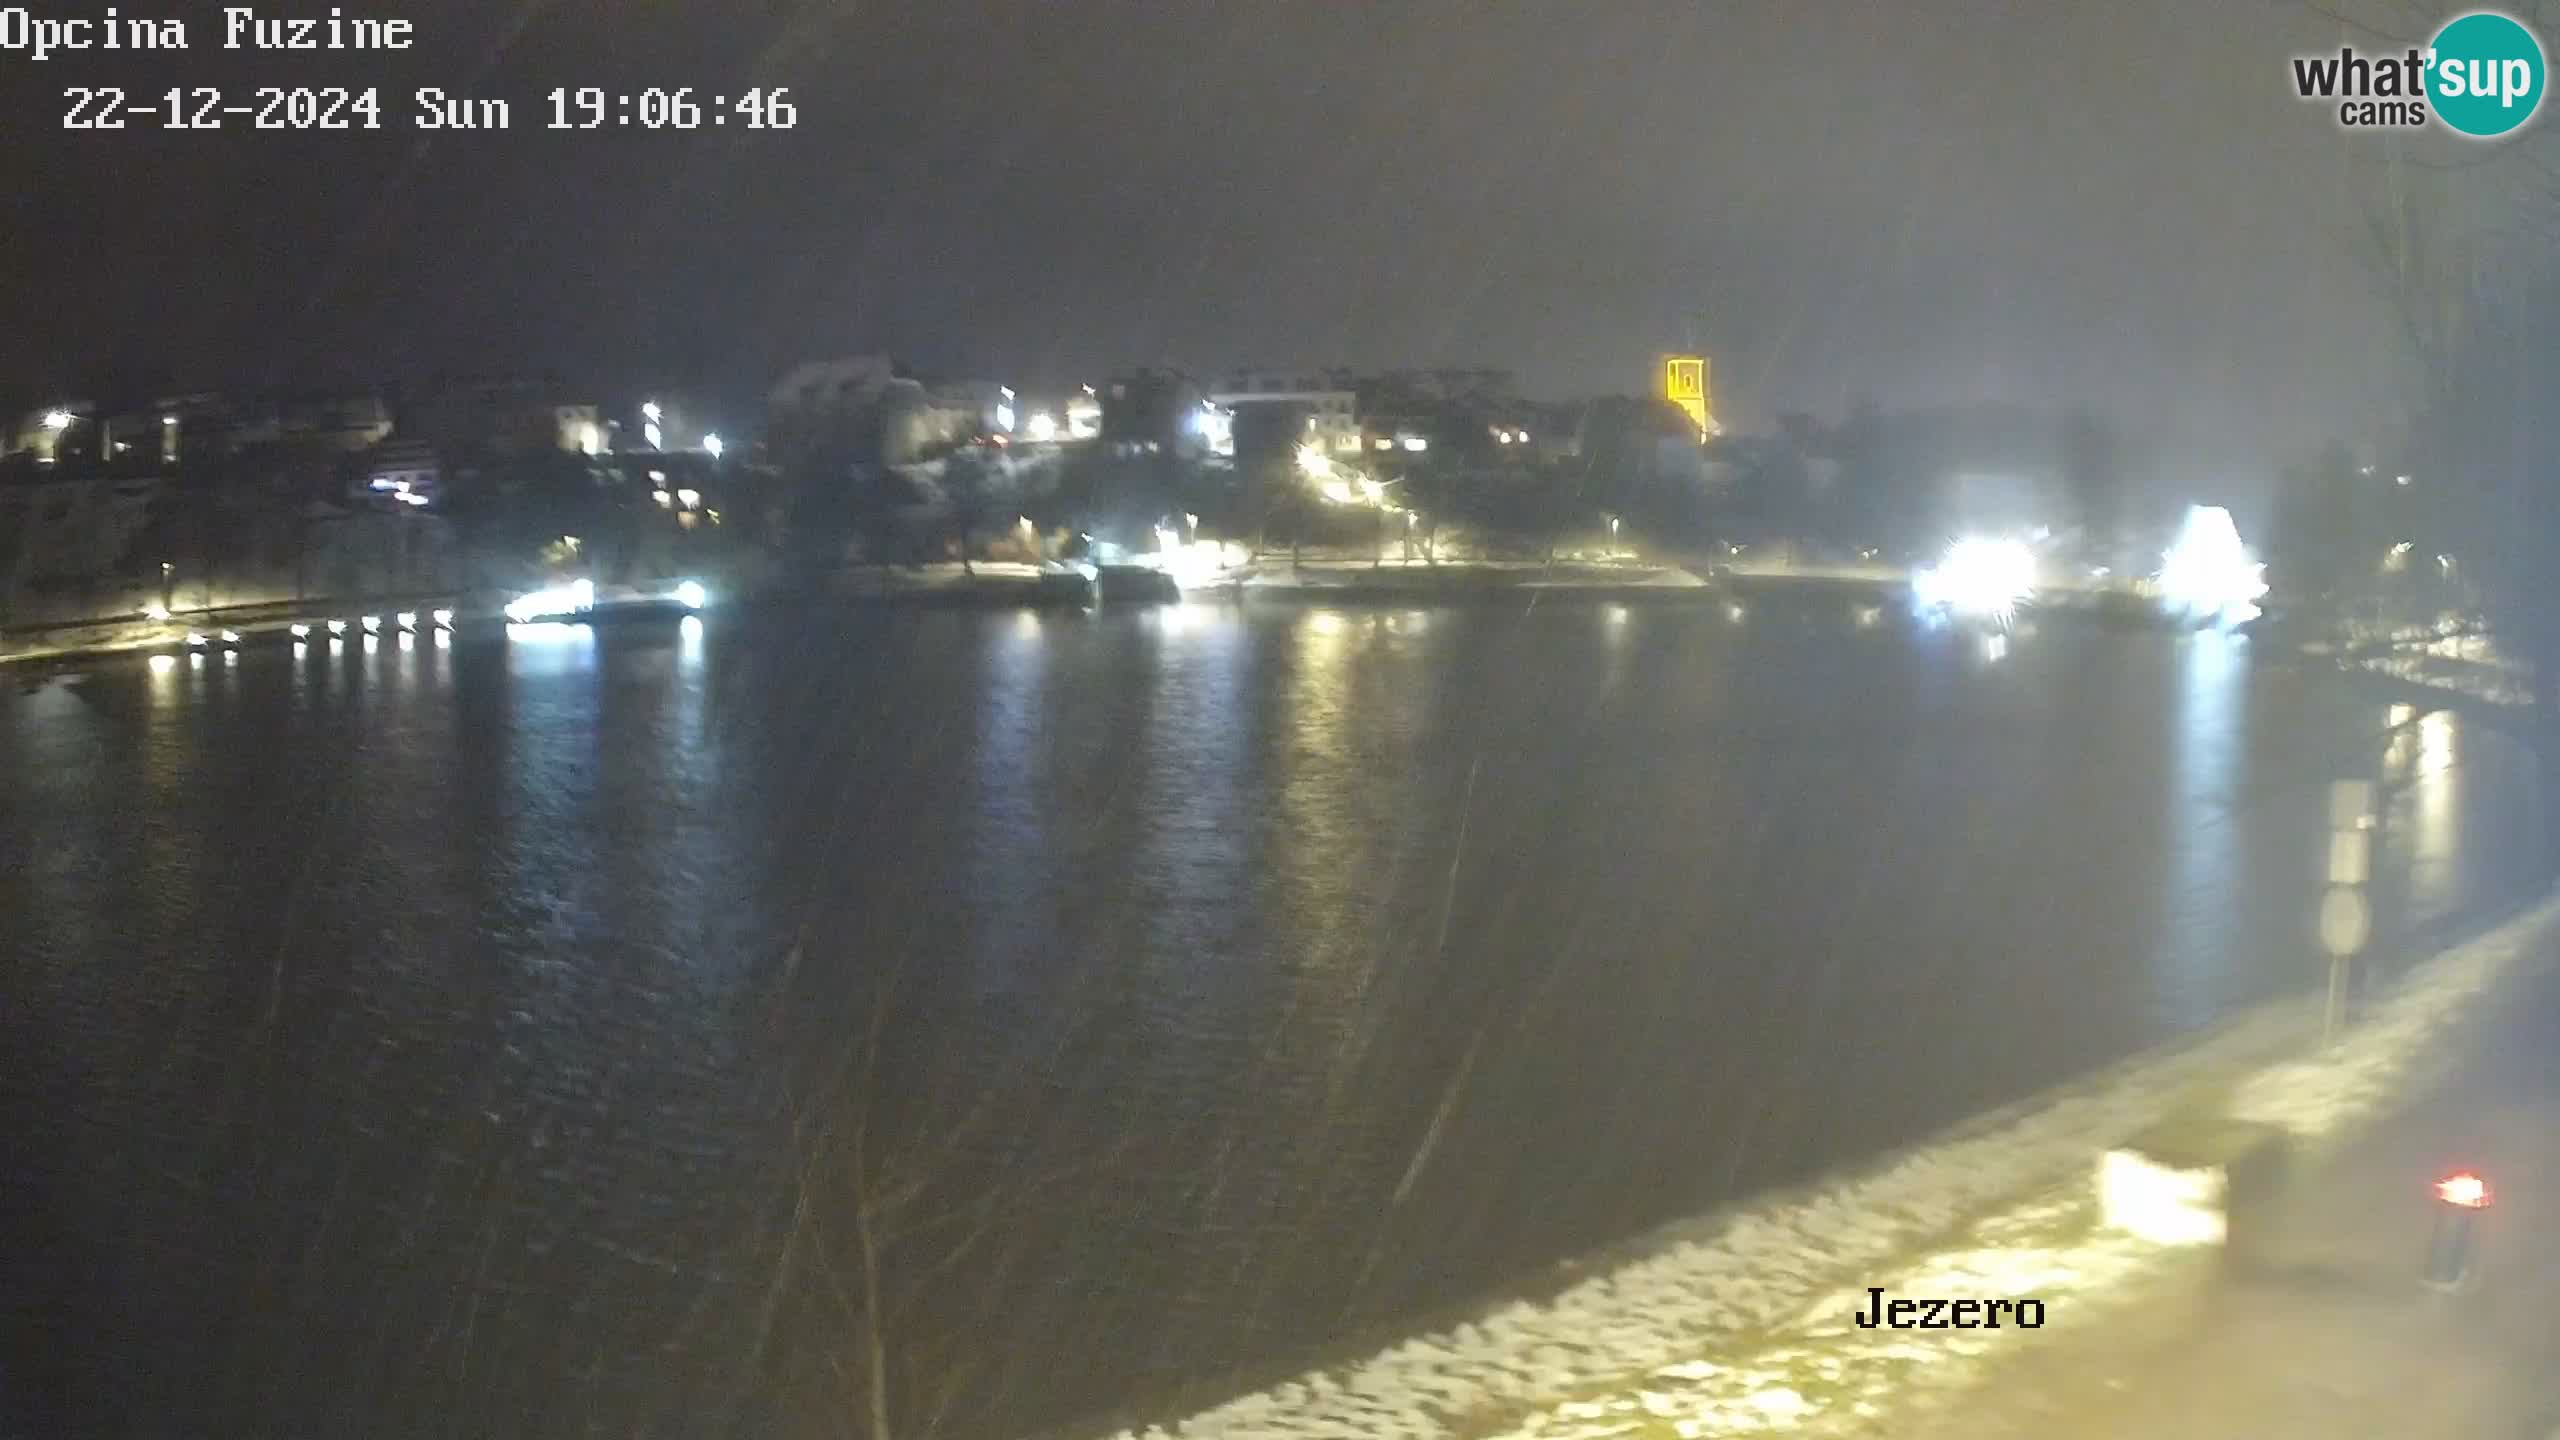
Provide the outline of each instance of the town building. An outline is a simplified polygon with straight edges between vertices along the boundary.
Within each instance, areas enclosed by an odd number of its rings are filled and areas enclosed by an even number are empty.
[[[1329,453],[1347,455],[1363,448],[1357,395],[1347,372],[1237,370],[1222,378],[1206,399],[1233,414],[1239,452],[1252,452],[1286,439],[1292,445],[1313,445]]]
[[[1165,454],[1193,458],[1213,453],[1221,429],[1219,413],[1193,378],[1179,370],[1143,368],[1110,378],[1101,393],[1101,440],[1117,454]],[[1232,429],[1225,432],[1231,454]]]
[[[421,440],[433,445],[448,464],[473,467],[551,453],[597,454],[606,446],[598,406],[561,394],[562,387],[548,380],[515,377],[448,379],[431,385],[400,407],[396,432],[402,440]]]

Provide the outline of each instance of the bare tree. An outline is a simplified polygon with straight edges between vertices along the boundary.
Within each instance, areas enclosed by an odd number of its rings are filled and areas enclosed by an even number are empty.
[[[2359,249],[2370,263],[2400,352],[2408,452],[2434,518],[2453,539],[2465,579],[2499,648],[2529,673],[2534,704],[2528,732],[2541,759],[2547,812],[2560,816],[2560,388],[2560,243],[2560,147],[2547,123],[2499,141],[2469,142],[2381,136],[2358,178],[2367,221]],[[2467,5],[2406,0],[2306,0],[2362,43],[2385,42],[2419,48]],[[2519,19],[2546,37],[2560,18],[2560,0],[2530,0],[2513,8]]]

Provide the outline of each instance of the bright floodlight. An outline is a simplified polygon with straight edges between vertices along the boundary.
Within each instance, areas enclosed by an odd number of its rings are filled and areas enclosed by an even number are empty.
[[[382,621],[378,615],[367,615],[361,618],[361,624],[364,631],[369,634],[374,634],[380,632]]]
[[[347,622],[342,619],[331,619],[326,622],[327,629],[332,636],[342,636],[346,630]]]
[[[1311,444],[1304,444],[1298,447],[1296,454],[1297,463],[1302,473],[1312,478],[1321,479],[1328,477],[1331,470],[1331,462],[1320,448]]]
[[[145,614],[147,618],[153,621],[165,622],[171,618],[171,612],[166,606],[154,604],[146,608]]]
[[[2240,624],[2260,614],[2256,601],[2268,592],[2263,565],[2252,560],[2227,509],[2217,506],[2194,506],[2189,508],[2175,544],[2164,554],[2164,564],[2156,579],[2163,602],[2174,612],[2204,623]]]
[[[413,631],[417,628],[418,618],[416,612],[399,612],[396,617],[397,627],[403,631]]]
[[[71,412],[57,409],[46,413],[43,418],[43,423],[46,429],[58,432],[67,429],[73,424],[76,417]]]
[[[451,629],[454,623],[455,617],[454,611],[448,608],[441,608],[433,611],[431,617],[434,624],[438,629],[447,630]]]
[[[663,420],[663,409],[656,401],[648,401],[642,405],[641,412],[645,420],[652,422],[657,422]]]
[[[2458,1172],[2437,1182],[2436,1189],[2440,1199],[2450,1205],[2471,1209],[2486,1208],[2490,1202],[2490,1192],[2487,1183],[2478,1175],[2468,1172]]]
[[[2032,598],[2036,575],[2035,554],[2021,541],[1992,538],[1966,538],[1953,543],[1937,565],[1916,572],[1912,581],[1915,600],[1923,609],[1943,609],[1962,617],[2008,623],[2020,605]]]
[[[715,433],[703,436],[702,447],[715,462],[721,458],[725,449],[725,442]]]
[[[593,608],[594,588],[591,580],[581,579],[568,585],[548,588],[520,595],[503,607],[506,618],[513,623],[528,624],[541,620],[586,612]]]
[[[1027,438],[1036,443],[1049,443],[1056,439],[1058,428],[1057,418],[1046,412],[1033,412],[1028,418],[1025,428]]]
[[[296,622],[289,627],[291,636],[297,640],[305,639],[309,636],[311,627],[306,623]]]
[[[706,588],[699,581],[687,579],[676,585],[672,594],[677,602],[688,610],[698,611],[706,606],[708,597]]]

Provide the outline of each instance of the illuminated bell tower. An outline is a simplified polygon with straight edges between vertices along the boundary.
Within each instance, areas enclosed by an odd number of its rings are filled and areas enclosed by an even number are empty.
[[[1693,355],[1664,356],[1662,368],[1662,396],[1688,416],[1697,427],[1701,441],[1719,435],[1722,427],[1715,419],[1712,411],[1708,361],[1705,357]]]

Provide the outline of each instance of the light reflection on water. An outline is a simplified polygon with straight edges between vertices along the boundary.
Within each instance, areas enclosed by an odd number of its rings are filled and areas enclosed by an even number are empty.
[[[161,1393],[229,1406],[203,1433],[327,1433],[356,1404],[369,1432],[834,1434],[860,1408],[859,1347],[857,1205],[882,1207],[895,1366],[990,1378],[953,1399],[947,1432],[1003,1434],[1325,1337],[1340,1323],[1475,1294],[1507,1273],[1922,1129],[2318,975],[2308,919],[2332,770],[2373,761],[2371,710],[2251,662],[2245,642],[2046,630],[1987,665],[1981,644],[1769,600],[1742,627],[1703,607],[1267,611],[1204,603],[1135,613],[827,617],[804,628],[536,626],[399,650],[369,645],[134,668],[87,705],[19,700],[0,719],[60,761],[0,798],[0,847],[60,858],[0,875],[7,965],[39,1078],[65,1099],[29,1172],[99,1177],[64,1208],[148,1261],[130,1293],[70,1295],[67,1313],[123,1316]],[[2411,739],[2408,852],[2444,904],[2495,893],[2513,772],[2501,750],[2449,719]],[[417,1358],[391,1390],[367,1390],[390,1351]],[[272,1274],[296,1275],[293,1309],[266,1307]],[[459,1316],[485,1306],[464,1365]],[[887,993],[882,1053],[864,1038]]]
[[[2440,908],[2453,900],[2452,887],[2458,884],[2456,869],[2464,776],[2459,771],[2460,720],[2452,710],[2437,708],[2418,720],[2413,744],[2414,758],[2407,779],[2409,870],[2409,903],[2424,908]]]
[[[2238,850],[2245,827],[2236,810],[2247,801],[2237,786],[2238,765],[2246,747],[2250,672],[2245,642],[2220,631],[2205,629],[2179,641],[2179,690],[2175,752],[2177,802],[2170,825],[2175,889],[2168,908],[2178,918],[2159,954],[2163,1004],[2181,1027],[2209,1021],[2219,996],[2228,995],[2227,976],[2218,972],[2235,961],[2227,924],[2220,919],[2231,912],[2243,881]],[[2315,838],[2325,856],[2326,833]]]

